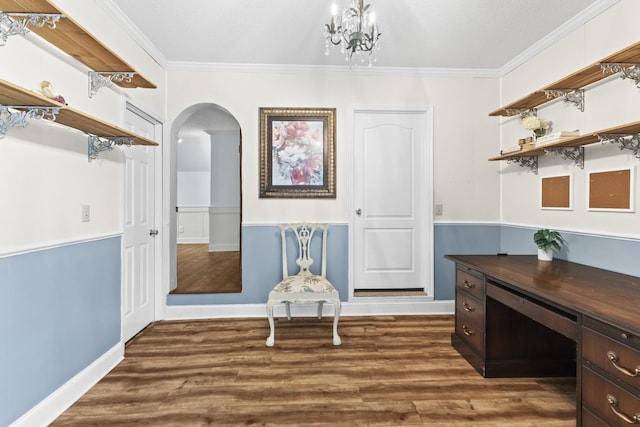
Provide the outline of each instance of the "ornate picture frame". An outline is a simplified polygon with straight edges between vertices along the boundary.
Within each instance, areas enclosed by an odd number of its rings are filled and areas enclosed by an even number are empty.
[[[260,187],[259,198],[336,198],[336,157],[335,153],[336,115],[336,108],[283,108],[261,107],[259,111],[260,125]]]

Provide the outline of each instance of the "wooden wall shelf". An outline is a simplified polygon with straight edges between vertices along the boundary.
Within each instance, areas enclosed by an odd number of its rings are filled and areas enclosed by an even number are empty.
[[[612,76],[611,71],[604,71],[601,64],[612,64],[616,63],[631,64],[636,64],[640,63],[640,41],[623,49],[599,61],[581,69],[516,101],[502,107],[490,113],[489,116],[506,116],[515,115],[509,110],[530,110],[553,100],[547,96],[545,91],[556,90],[581,89],[589,85],[606,78]]]
[[[86,114],[76,109],[50,99],[36,92],[30,91],[7,81],[0,79],[0,106],[19,106],[25,109],[29,107],[58,107],[60,109],[55,118],[55,122],[80,131],[92,136],[112,138],[113,137],[120,137],[133,138],[132,144],[137,145],[149,145],[156,146],[159,144],[151,140],[135,134],[127,130]]]
[[[575,137],[565,138],[563,140],[531,149],[493,157],[489,159],[490,161],[507,160],[516,158],[537,156],[545,154],[545,150],[556,148],[570,148],[581,147],[602,141],[598,135],[619,135],[623,136],[640,134],[640,121],[637,121],[593,132]]]
[[[531,94],[490,113],[489,116],[508,116],[528,112],[558,96],[564,96],[560,93],[572,93],[566,100],[574,103],[583,111],[584,93],[585,87],[619,72],[622,78],[632,78],[640,88],[640,42],[637,42],[599,61],[573,73]],[[584,168],[584,146],[604,141],[621,144],[621,149],[631,149],[635,157],[640,158],[640,122],[633,122],[574,137],[564,138],[558,141],[529,149],[491,157],[488,161],[498,161],[505,160],[509,162],[518,163],[536,173],[538,165],[537,156],[549,153],[559,154],[565,159],[572,160],[579,168]]]
[[[94,71],[99,72],[118,72],[135,73],[131,81],[113,82],[119,86],[125,88],[156,88],[156,85],[144,77],[117,55],[93,36],[86,30],[48,0],[0,0],[0,10],[9,15],[13,13],[36,13],[61,14],[65,16],[57,22],[56,28],[52,29],[47,25],[40,27],[29,27],[30,30],[71,56]]]

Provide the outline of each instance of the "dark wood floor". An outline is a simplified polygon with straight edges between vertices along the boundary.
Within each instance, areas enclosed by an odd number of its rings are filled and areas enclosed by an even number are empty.
[[[278,319],[276,323],[276,345],[272,349],[264,346],[268,325],[266,319],[225,319],[194,321],[170,321],[153,323],[126,347],[126,359],[57,420],[52,426],[230,426],[253,425],[284,426],[526,426],[575,427],[575,380],[571,378],[542,379],[536,378],[504,379],[486,379],[477,374],[450,346],[450,334],[453,329],[453,316],[342,317],[339,328],[343,345],[335,348],[331,343],[331,319]]]
[[[242,291],[241,280],[241,257],[239,251],[217,252],[208,252],[209,244],[178,244],[177,249],[177,288],[170,293],[175,294],[216,293],[236,293]]]

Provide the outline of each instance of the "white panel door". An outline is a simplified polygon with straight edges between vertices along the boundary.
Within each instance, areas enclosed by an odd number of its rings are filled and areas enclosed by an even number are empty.
[[[155,320],[155,261],[156,243],[155,210],[154,192],[155,188],[155,151],[160,147],[133,146],[122,149],[125,153],[124,208],[123,264],[122,314],[123,318],[123,341],[126,342],[149,324]],[[125,119],[127,130],[156,141],[156,123],[128,108]]]
[[[354,116],[354,223],[354,290],[373,289],[423,289],[429,293],[430,288],[426,278],[431,266],[428,244],[431,234],[427,226],[432,223],[429,206],[431,206],[430,169],[428,116],[426,111],[386,111],[356,110]]]

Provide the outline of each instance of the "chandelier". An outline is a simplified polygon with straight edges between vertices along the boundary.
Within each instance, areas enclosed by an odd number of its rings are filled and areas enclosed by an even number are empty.
[[[331,7],[331,20],[330,24],[325,24],[325,55],[329,55],[329,44],[340,45],[341,51],[344,55],[346,60],[351,64],[354,56],[359,57],[363,63],[367,54],[368,57],[368,64],[370,67],[375,59],[374,47],[375,49],[381,35],[378,31],[378,27],[375,21],[375,15],[371,8],[370,4],[364,4],[364,0],[350,0],[350,5],[344,8],[339,16],[337,6],[334,2]]]

